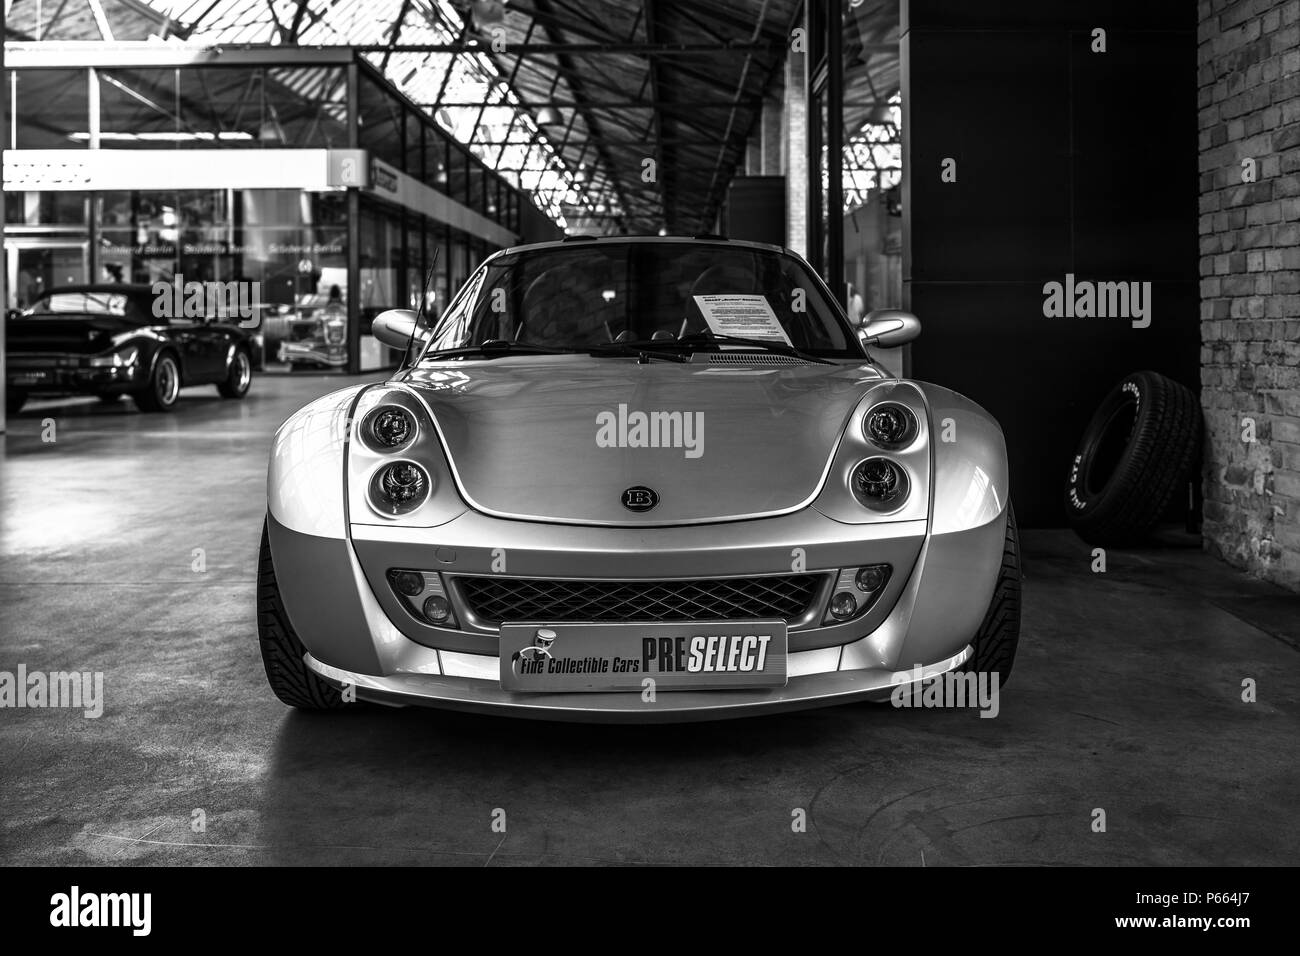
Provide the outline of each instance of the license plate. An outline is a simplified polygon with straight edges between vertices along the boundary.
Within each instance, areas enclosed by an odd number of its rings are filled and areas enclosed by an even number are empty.
[[[705,690],[784,686],[787,681],[788,628],[783,620],[670,623],[508,623],[500,627],[500,679],[503,690],[533,692],[643,692],[646,678],[653,679],[655,690]]]
[[[9,375],[9,384],[16,386],[28,386],[40,384],[48,382],[52,380],[52,373],[48,371],[37,371],[33,372],[20,372]]]

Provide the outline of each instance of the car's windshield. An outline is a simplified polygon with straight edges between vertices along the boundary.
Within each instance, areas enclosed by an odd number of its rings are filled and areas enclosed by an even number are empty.
[[[861,358],[862,353],[838,310],[829,302],[822,286],[798,258],[773,250],[708,242],[602,241],[514,252],[493,259],[471,277],[462,294],[435,327],[425,357],[432,358],[437,352],[498,341],[550,348],[583,350],[620,342],[654,342],[668,349],[728,336],[768,341],[822,357]]]
[[[141,317],[138,313],[138,304],[126,293],[93,290],[87,291],[78,290],[50,293],[39,299],[22,314],[29,317],[46,318],[72,314],[85,315],[111,316],[140,321]]]

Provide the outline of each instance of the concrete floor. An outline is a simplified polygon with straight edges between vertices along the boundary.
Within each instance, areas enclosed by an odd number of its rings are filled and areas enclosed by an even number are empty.
[[[1091,574],[1089,549],[1067,532],[1027,532],[1024,631],[1017,667],[995,720],[968,711],[911,711],[864,705],[708,725],[618,728],[516,722],[423,710],[360,709],[322,716],[297,714],[277,703],[265,685],[255,637],[254,578],[268,444],[276,424],[310,397],[345,383],[336,378],[266,376],[243,403],[221,401],[210,388],[187,391],[170,417],[72,400],[34,404],[11,422],[0,467],[0,670],[103,670],[106,711],[97,721],[66,710],[0,710],[0,864],[561,864],[595,862],[638,864],[1295,864],[1299,861],[1297,741],[1300,737],[1300,599],[1243,577],[1192,548],[1110,553],[1107,574]],[[1241,680],[1257,680],[1259,702],[1240,701]],[[1094,807],[1106,810],[1107,833],[1091,832]],[[807,833],[791,832],[792,810],[806,810]],[[490,829],[494,808],[506,810],[507,834]],[[39,440],[47,416],[58,424],[55,444]],[[205,548],[207,571],[192,571],[193,549]],[[196,808],[206,814],[206,832],[190,827]]]

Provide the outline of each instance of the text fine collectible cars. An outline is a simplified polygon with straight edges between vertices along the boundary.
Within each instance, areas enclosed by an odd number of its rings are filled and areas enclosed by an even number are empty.
[[[303,407],[279,428],[272,451],[259,575],[259,636],[269,682],[281,700],[303,708],[333,708],[357,699],[556,719],[618,721],[705,719],[891,697],[891,691],[957,670],[1008,676],[1019,636],[1019,561],[1002,431],[985,411],[950,389],[891,376],[869,358],[867,346],[899,346],[919,333],[916,318],[894,310],[872,313],[856,329],[803,259],[778,247],[718,239],[612,237],[543,243],[497,252],[474,273],[433,327],[411,311],[384,312],[373,324],[379,340],[407,351],[403,366],[388,382],[344,388]]]
[[[251,340],[235,320],[223,321],[215,311],[189,317],[171,308],[171,294],[141,283],[58,287],[42,296],[29,308],[7,318],[6,412],[16,414],[31,393],[91,393],[106,401],[117,401],[124,394],[130,395],[142,411],[164,412],[173,410],[182,387],[214,383],[223,397],[240,399],[248,392],[253,369]]]

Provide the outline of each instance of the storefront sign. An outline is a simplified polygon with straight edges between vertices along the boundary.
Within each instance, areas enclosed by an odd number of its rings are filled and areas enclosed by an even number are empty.
[[[374,188],[393,194],[398,193],[398,171],[377,159],[372,159],[370,166],[371,180]]]
[[[3,157],[3,190],[22,191],[228,189],[298,189],[321,192],[349,185],[366,186],[366,151],[360,150],[298,149],[121,149],[7,150]]]

